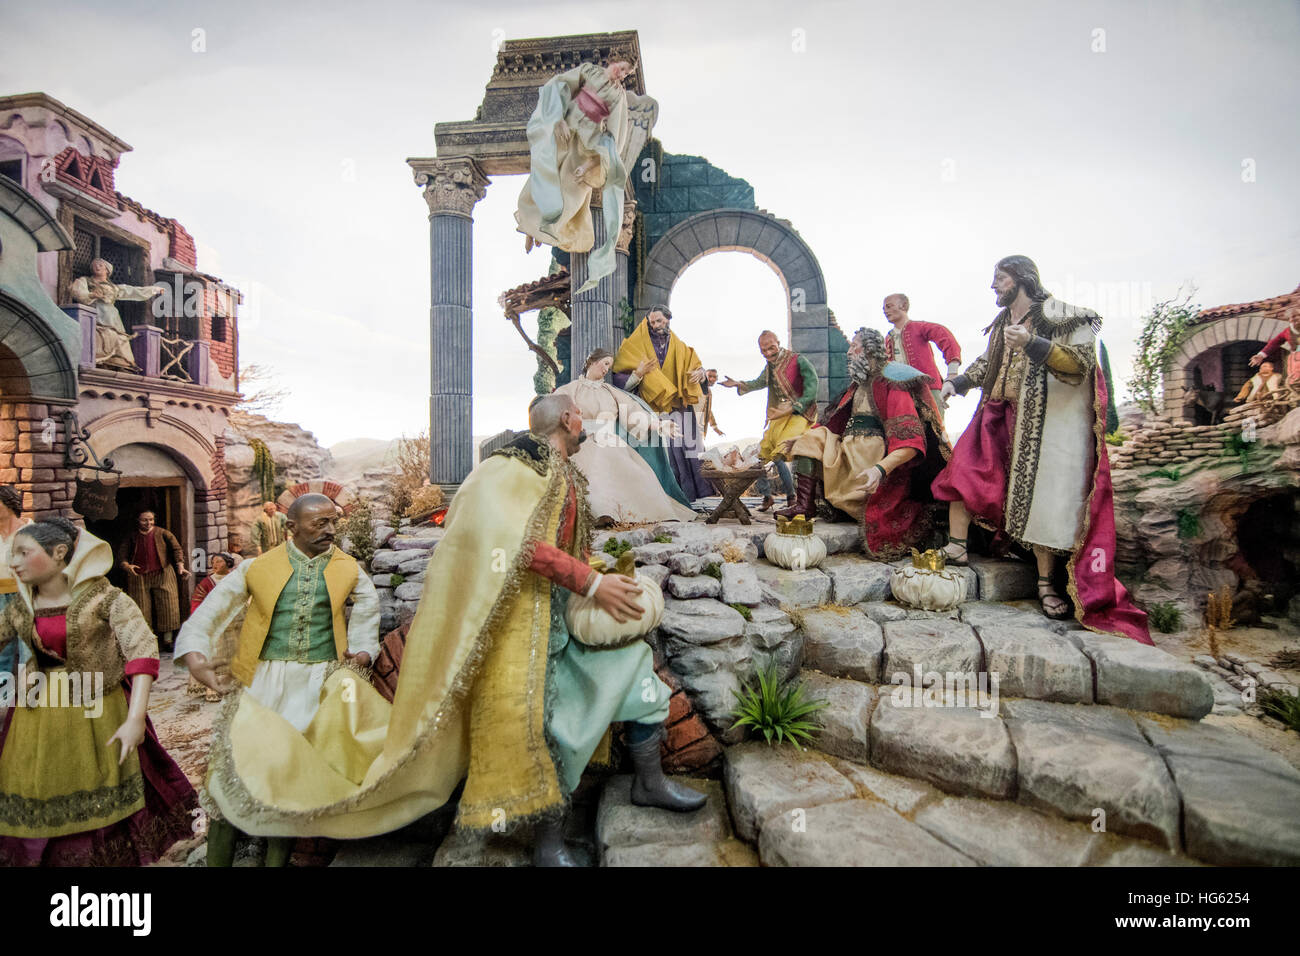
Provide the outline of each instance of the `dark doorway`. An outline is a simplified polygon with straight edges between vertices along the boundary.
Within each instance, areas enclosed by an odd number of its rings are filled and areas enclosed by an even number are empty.
[[[1300,533],[1300,523],[1297,519],[1297,496],[1283,492],[1253,502],[1239,520],[1237,534],[1241,554],[1274,598],[1272,613],[1284,613],[1290,599],[1296,590],[1296,582],[1300,577],[1300,569],[1291,558],[1296,552],[1295,546]]]
[[[113,549],[115,557],[114,567],[108,576],[111,584],[126,590],[126,574],[118,565],[116,557],[123,542],[129,539],[136,531],[138,515],[146,509],[155,513],[155,524],[173,533],[180,543],[185,565],[189,569],[190,544],[184,521],[182,499],[185,489],[183,479],[135,479],[150,482],[146,485],[123,486],[118,489],[116,496],[118,516],[110,521],[88,519],[86,526],[88,531],[108,542]],[[178,579],[181,621],[188,617],[190,592],[194,581],[193,575],[188,579]]]

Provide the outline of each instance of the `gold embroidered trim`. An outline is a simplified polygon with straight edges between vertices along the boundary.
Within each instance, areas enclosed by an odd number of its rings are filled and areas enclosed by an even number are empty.
[[[236,771],[229,736],[229,729],[244,689],[240,688],[228,696],[214,725],[209,760],[209,773],[220,783],[243,816],[308,821],[327,815],[335,815],[355,808],[375,789],[403,769],[441,728],[450,717],[461,709],[474,685],[491,644],[492,635],[498,630],[520,592],[534,556],[535,543],[543,537],[552,511],[560,501],[561,468],[551,471],[548,485],[524,532],[522,546],[506,576],[496,601],[475,638],[466,659],[438,710],[403,756],[391,766],[366,790],[334,803],[306,810],[290,810],[263,803],[250,793]],[[550,469],[540,470],[532,457],[518,458],[545,476]],[[552,456],[550,446],[546,444],[542,453],[548,466]]]
[[[114,786],[106,786],[45,798],[32,798],[10,793],[0,793],[0,824],[16,826],[29,830],[55,829],[80,821],[94,821],[118,814],[126,815],[143,806],[144,792],[143,776],[138,772]]]

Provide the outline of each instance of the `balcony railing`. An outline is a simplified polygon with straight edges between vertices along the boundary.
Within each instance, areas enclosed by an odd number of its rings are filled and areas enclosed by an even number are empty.
[[[131,349],[140,375],[149,378],[164,379],[192,384],[201,387],[209,387],[209,345],[207,341],[186,339],[156,326],[145,325],[135,327],[132,331]],[[79,322],[81,333],[80,368],[95,368],[95,309],[79,304],[64,307],[64,311]]]

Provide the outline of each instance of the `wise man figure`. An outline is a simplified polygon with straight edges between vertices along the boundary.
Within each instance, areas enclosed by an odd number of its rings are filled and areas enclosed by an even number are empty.
[[[670,418],[677,426],[677,437],[669,440],[670,465],[679,486],[690,501],[714,494],[713,486],[703,478],[699,457],[702,441],[702,431],[694,411],[708,389],[707,373],[694,349],[686,346],[670,328],[671,314],[666,305],[654,305],[645,318],[620,346],[612,369],[614,386],[636,394],[656,412]]]
[[[174,659],[204,686],[220,694],[230,689],[216,674],[223,657],[223,635],[236,616],[245,611],[245,619],[229,663],[229,674],[256,704],[266,742],[275,739],[273,725],[286,734],[303,734],[315,717],[326,676],[345,659],[365,668],[378,655],[379,601],[373,585],[356,560],[336,546],[337,514],[334,502],[323,494],[305,494],[292,501],[287,516],[289,539],[254,559],[246,559],[227,572],[193,611],[177,640]],[[210,808],[208,866],[231,866],[236,831],[216,808]],[[267,855],[267,866],[287,866],[292,839],[272,839]],[[326,726],[318,733],[322,747],[345,738]],[[252,757],[276,764],[282,753],[269,743],[267,753]],[[222,740],[227,728],[218,721],[215,739]],[[350,599],[353,603],[350,619],[345,620],[344,607]],[[294,772],[287,763],[278,772]]]
[[[1249,402],[1266,400],[1271,398],[1283,389],[1283,379],[1280,373],[1276,372],[1272,362],[1265,360],[1258,366],[1258,372],[1244,383],[1235,398],[1235,402]]]
[[[1037,267],[1030,258],[1015,254],[997,262],[991,286],[1001,310],[985,332],[989,334],[987,350],[960,375],[943,385],[942,398],[978,387],[983,392],[976,413],[932,487],[936,499],[950,502],[948,560],[959,565],[967,560],[967,533],[972,520],[990,531],[1001,532],[1034,554],[1038,569],[1038,592],[1043,613],[1054,620],[1070,615],[1070,604],[1060,595],[1054,577],[1058,556],[1063,556],[1075,617],[1087,628],[1151,644],[1144,612],[1134,606],[1114,573],[1116,549],[1111,482],[1105,437],[1106,386],[1097,368],[1095,338],[1102,321],[1096,313],[1055,300],[1042,285]]]
[[[279,510],[275,502],[267,501],[262,504],[262,511],[251,530],[251,556],[261,555],[284,543],[288,536],[286,515]]]
[[[795,504],[795,486],[787,463],[791,457],[783,450],[784,443],[801,435],[816,421],[817,406],[816,399],[819,381],[817,372],[807,358],[781,346],[778,336],[768,329],[759,335],[758,346],[768,365],[750,381],[738,381],[728,376],[721,384],[736,389],[739,396],[764,388],[767,393],[766,426],[759,450],[760,460],[774,463],[785,486],[788,507]],[[760,511],[767,511],[774,504],[772,495],[765,491]]]
[[[481,462],[462,484],[446,516],[446,532],[428,565],[421,600],[407,637],[395,694],[391,705],[370,684],[341,669],[326,678],[316,714],[301,733],[268,715],[246,695],[221,730],[225,759],[214,760],[206,788],[230,823],[257,834],[358,838],[396,830],[444,804],[463,780],[456,826],[477,833],[535,824],[534,863],[547,866],[573,865],[563,838],[570,797],[588,763],[608,762],[610,723],[623,721],[635,774],[630,797],[634,804],[687,812],[704,805],[706,794],[664,776],[659,749],[671,691],[654,673],[652,648],[641,638],[617,647],[592,648],[572,638],[566,620],[567,603],[582,595],[618,623],[641,618],[640,584],[620,573],[600,573],[587,561],[594,521],[585,501],[585,478],[571,461],[584,435],[581,411],[568,394],[535,398],[529,412],[529,430]],[[229,584],[229,576],[199,608],[199,615]]]
[[[865,554],[876,560],[887,561],[902,557],[924,542],[931,531],[929,482],[950,452],[940,419],[924,398],[929,383],[925,374],[905,364],[887,361],[882,333],[864,328],[855,333],[848,351],[849,386],[829,407],[823,421],[786,445],[800,474],[799,497],[792,507],[776,513],[784,517],[814,514],[814,468],[821,470],[824,499],[862,524]]]
[[[1252,367],[1261,367],[1264,362],[1273,358],[1284,359],[1284,384],[1292,391],[1292,398],[1300,397],[1300,356],[1300,305],[1291,305],[1282,315],[1288,324],[1284,329],[1268,341],[1262,349],[1250,358],[1249,362]],[[1275,363],[1274,371],[1279,367]]]
[[[95,365],[135,372],[140,371],[131,348],[131,338],[124,325],[115,303],[119,301],[145,301],[168,291],[164,285],[134,286],[114,283],[111,279],[113,265],[105,260],[97,258],[91,261],[91,275],[79,277],[73,281],[69,291],[74,301],[94,307],[96,311],[95,344]]]
[[[891,327],[886,337],[886,353],[888,361],[899,361],[923,372],[927,378],[928,395],[922,399],[930,403],[941,421],[943,420],[943,406],[940,397],[943,382],[954,377],[960,369],[961,355],[960,345],[950,330],[942,324],[912,320],[909,316],[910,300],[904,293],[894,293],[884,299],[883,312]],[[938,348],[947,366],[947,375],[941,377],[934,361],[932,346]]]
[[[188,578],[190,573],[185,566],[185,556],[178,539],[168,530],[156,525],[154,512],[145,509],[137,515],[137,531],[128,536],[119,546],[117,555],[119,566],[127,574],[127,592],[139,607],[162,644],[170,647],[175,632],[180,626],[180,615],[178,578]]]

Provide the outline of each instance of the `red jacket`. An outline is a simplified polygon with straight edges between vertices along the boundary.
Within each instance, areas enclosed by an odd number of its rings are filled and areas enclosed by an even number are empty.
[[[937,345],[947,363],[961,362],[961,352],[959,344],[953,335],[946,327],[936,323],[908,320],[901,332],[905,356],[895,356],[892,331],[885,336],[888,359],[901,361],[926,374],[933,389],[941,389],[944,377],[938,372],[929,343]]]

